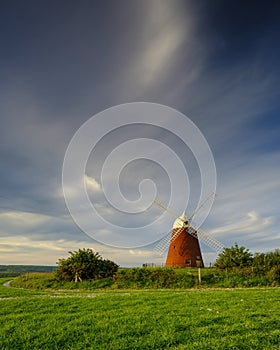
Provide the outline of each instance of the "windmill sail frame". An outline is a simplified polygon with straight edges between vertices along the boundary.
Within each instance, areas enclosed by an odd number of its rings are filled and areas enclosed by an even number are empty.
[[[182,227],[175,230],[174,229],[171,231],[166,235],[159,241],[154,249],[156,251],[161,255],[165,252],[168,246],[169,246],[168,256],[171,250],[172,244],[179,236],[183,234],[186,236],[191,236],[197,240],[197,244],[198,246],[197,251],[201,254],[199,245],[199,241],[201,241],[205,244],[219,253],[224,249],[224,245],[220,242],[214,238],[210,236],[200,229],[190,224],[190,221],[198,210],[195,211],[191,216],[191,217],[186,220],[181,217],[176,215],[174,212],[167,208],[161,203],[155,199],[154,203],[159,207],[170,214],[178,219],[182,221]],[[206,200],[202,203],[204,204],[210,197],[209,195]],[[184,244],[181,238],[181,245],[185,245]],[[184,249],[181,246],[181,253]],[[198,208],[200,209],[203,205]],[[168,258],[167,256],[167,262]]]

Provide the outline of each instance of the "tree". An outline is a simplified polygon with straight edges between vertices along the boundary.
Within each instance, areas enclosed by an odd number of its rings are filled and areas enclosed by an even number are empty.
[[[255,271],[260,272],[266,272],[273,268],[280,268],[280,250],[276,249],[274,252],[262,253],[256,253],[254,256],[253,262],[252,266],[253,266]]]
[[[118,265],[112,261],[102,258],[98,252],[95,252],[91,249],[87,249],[83,248],[73,252],[69,252],[70,256],[66,258],[59,259],[57,263],[58,267],[56,271],[56,275],[59,280],[66,280],[70,281],[74,280],[76,282],[85,280],[102,279],[100,278],[112,277],[117,271]]]
[[[244,267],[251,266],[253,259],[252,253],[247,249],[242,246],[240,248],[236,242],[235,245],[229,248],[224,248],[223,252],[219,255],[216,261],[214,266],[220,269],[232,268],[237,267]]]

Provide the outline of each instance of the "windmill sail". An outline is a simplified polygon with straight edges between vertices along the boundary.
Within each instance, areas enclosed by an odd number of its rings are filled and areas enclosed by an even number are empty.
[[[172,242],[180,235],[183,230],[183,227],[180,231],[179,229],[173,236],[172,231],[171,231],[160,240],[155,247],[154,250],[160,254],[161,255],[165,252],[171,242]]]
[[[220,242],[214,238],[210,236],[200,229],[197,228],[193,226],[189,226],[188,231],[188,233],[194,237],[199,239],[200,240],[205,244],[219,253],[220,252],[224,249],[224,245]],[[166,235],[159,241],[154,249],[156,251],[161,255],[166,251],[170,243],[171,243],[182,233],[183,229],[183,228],[179,231],[177,231],[173,236],[171,231]]]
[[[206,245],[212,248],[218,252],[218,253],[222,251],[224,249],[224,245],[220,242],[207,234],[203,231],[197,228],[193,229],[196,231],[199,239],[203,241]]]
[[[184,214],[178,218],[170,209],[165,208],[160,202],[155,201],[155,203],[162,209],[177,217],[174,223],[172,231],[170,232],[159,241],[154,249],[157,252],[162,255],[169,246],[166,262],[166,266],[178,266],[182,267],[193,266],[197,266],[199,261],[199,266],[203,267],[204,266],[201,253],[199,241],[201,241],[216,251],[221,252],[224,248],[223,244],[195,226],[189,224],[189,219]],[[195,215],[193,214],[191,218]]]

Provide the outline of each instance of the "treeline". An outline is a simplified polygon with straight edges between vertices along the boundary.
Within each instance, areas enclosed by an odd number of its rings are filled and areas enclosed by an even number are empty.
[[[224,271],[228,277],[235,278],[241,278],[245,279],[245,284],[251,283],[255,283],[271,285],[280,285],[280,250],[278,249],[272,252],[266,253],[257,253],[253,255],[249,250],[242,246],[240,248],[237,243],[235,245],[229,248],[225,248],[221,254],[218,257],[215,263],[215,267],[222,271]]]

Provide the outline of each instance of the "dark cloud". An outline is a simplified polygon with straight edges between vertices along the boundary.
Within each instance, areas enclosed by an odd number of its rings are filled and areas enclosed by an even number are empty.
[[[276,195],[279,184],[276,179],[279,174],[279,94],[280,88],[279,41],[280,29],[279,20],[280,6],[278,1],[261,2],[245,1],[226,2],[222,1],[132,1],[127,0],[78,3],[74,1],[29,1],[6,2],[1,4],[0,39],[1,46],[0,69],[0,153],[1,161],[0,184],[0,213],[10,213],[6,220],[18,212],[47,216],[45,224],[23,225],[22,230],[30,239],[55,241],[59,235],[65,239],[89,242],[68,216],[61,189],[61,169],[66,148],[75,131],[90,117],[101,110],[120,103],[135,101],[147,101],[165,104],[178,109],[191,118],[204,133],[214,153],[218,171],[219,188],[224,196],[209,219],[209,227],[224,226],[222,222],[234,212],[235,221],[244,218],[248,212],[257,211],[256,218],[276,217],[280,203]],[[172,136],[161,131],[143,127],[115,132],[97,146],[87,170],[97,181],[104,158],[118,143],[140,136],[153,137],[171,146],[187,164],[190,159],[184,146]],[[133,199],[138,193],[134,188],[151,169],[151,177],[160,178],[162,174],[153,167],[140,163],[124,170],[122,184],[123,192]],[[18,228],[6,222],[1,227],[1,237],[17,236]],[[266,204],[262,207],[253,194],[257,187],[263,190],[262,194]],[[133,256],[134,263],[143,257],[139,253],[123,258],[126,262]],[[161,191],[169,184],[162,178],[159,187]],[[36,248],[30,248],[30,253],[35,259]],[[195,170],[192,175],[195,185],[198,177]],[[240,197],[230,197],[232,192],[238,193]],[[268,229],[275,232],[275,224]],[[246,244],[254,241],[246,238]],[[123,220],[115,215],[114,220]],[[272,248],[268,240],[267,249]],[[226,206],[228,199],[232,204]]]
[[[222,65],[235,64],[238,62],[243,61],[249,58],[254,59],[254,55],[267,61],[277,63],[276,57],[279,52],[279,45],[277,39],[280,29],[278,24],[278,20],[280,12],[280,6],[277,0],[265,3],[261,1],[235,1],[230,3],[220,0],[213,2],[206,2],[208,1],[197,2],[202,17],[204,21],[201,27],[202,31],[202,35],[207,35],[212,39],[214,46],[212,51],[213,59],[212,63]],[[263,55],[262,49],[271,51],[271,55]],[[210,30],[205,32],[206,27]]]

